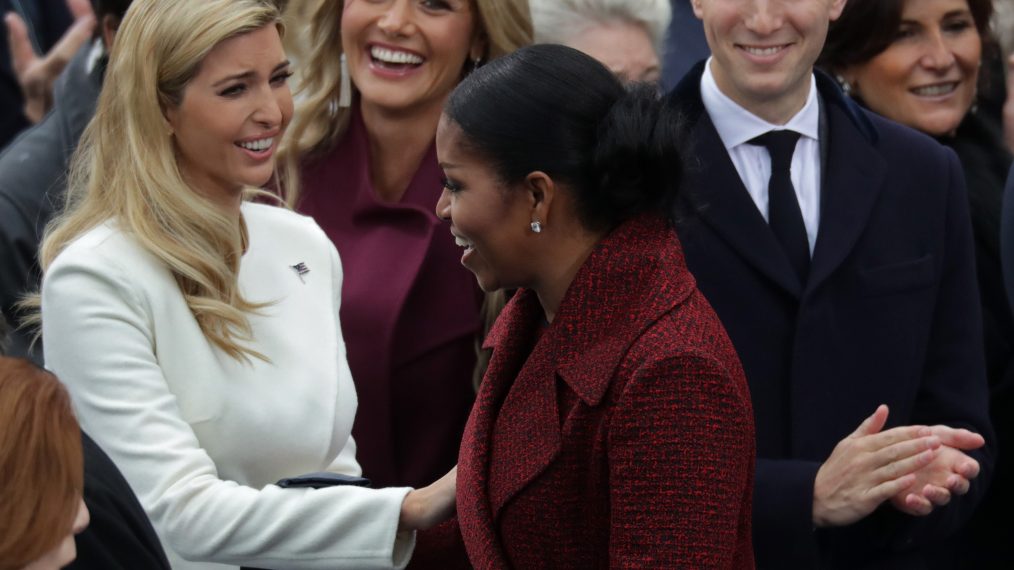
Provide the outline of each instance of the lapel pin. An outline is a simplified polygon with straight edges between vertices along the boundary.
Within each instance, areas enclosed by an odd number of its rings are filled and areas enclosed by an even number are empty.
[[[299,278],[300,278],[301,282],[305,284],[305,277],[310,271],[310,270],[303,261],[298,263],[290,266],[296,273]]]

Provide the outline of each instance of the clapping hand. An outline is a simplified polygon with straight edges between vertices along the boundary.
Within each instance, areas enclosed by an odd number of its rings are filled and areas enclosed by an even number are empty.
[[[814,485],[813,523],[817,527],[849,525],[867,516],[881,504],[895,496],[908,491],[917,481],[916,472],[934,463],[941,447],[941,438],[926,426],[905,426],[883,431],[888,415],[888,406],[882,405],[851,434],[838,443],[828,459],[819,468]]]
[[[921,516],[929,514],[934,508],[948,504],[953,496],[967,494],[972,481],[979,473],[979,465],[977,461],[966,455],[963,451],[976,449],[983,446],[985,442],[981,435],[962,429],[956,429],[945,426],[934,426],[930,428],[943,444],[932,462],[915,473],[915,480],[910,487],[892,497],[891,502],[896,508],[910,515]]]

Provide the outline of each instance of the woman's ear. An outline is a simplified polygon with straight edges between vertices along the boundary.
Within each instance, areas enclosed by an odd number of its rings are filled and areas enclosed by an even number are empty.
[[[164,126],[169,136],[171,136],[175,133],[177,117],[179,112],[177,108],[171,105],[162,106],[162,113],[164,120]]]
[[[468,56],[469,62],[475,66],[483,62],[487,59],[489,48],[489,42],[486,34],[482,29],[477,29],[471,43]]]
[[[527,175],[524,181],[524,190],[531,209],[532,222],[537,221],[544,225],[548,225],[558,188],[554,180],[547,173],[540,171],[534,171]]]

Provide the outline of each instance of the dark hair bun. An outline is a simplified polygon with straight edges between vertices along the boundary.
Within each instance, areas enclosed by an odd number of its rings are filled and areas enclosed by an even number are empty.
[[[643,212],[668,210],[683,172],[680,150],[681,130],[677,112],[662,102],[657,86],[646,84],[635,84],[614,104],[599,125],[592,163],[594,182],[583,202],[592,218],[607,222],[626,219]]]

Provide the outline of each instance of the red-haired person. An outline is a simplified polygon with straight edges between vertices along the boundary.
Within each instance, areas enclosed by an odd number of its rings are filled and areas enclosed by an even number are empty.
[[[83,465],[80,429],[73,413],[67,392],[54,376],[23,360],[0,357],[0,493],[0,570],[48,570],[61,568],[73,561],[76,555],[74,535],[84,530],[89,521],[89,514],[83,500]]]

